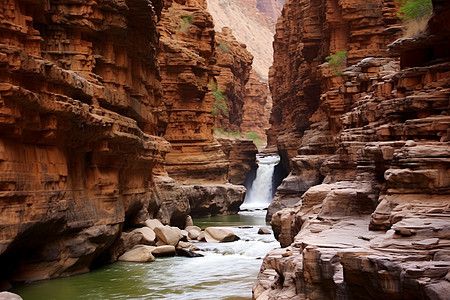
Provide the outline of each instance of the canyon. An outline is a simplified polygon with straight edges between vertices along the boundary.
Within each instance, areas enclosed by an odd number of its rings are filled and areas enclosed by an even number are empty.
[[[115,1],[32,1],[8,0],[0,6],[1,130],[0,229],[0,289],[8,288],[10,283],[25,282],[84,273],[95,267],[114,260],[126,249],[118,247],[129,231],[142,226],[148,218],[158,218],[162,223],[184,228],[189,214],[195,217],[236,213],[244,199],[245,189],[242,185],[249,170],[255,167],[256,146],[250,139],[215,139],[213,129],[217,118],[212,112],[215,101],[213,84],[223,84],[229,107],[241,112],[245,94],[254,93],[259,82],[249,82],[252,57],[243,44],[236,42],[231,32],[215,33],[213,21],[203,1],[149,1],[145,0]],[[241,120],[235,121],[231,115],[216,122],[238,127]],[[227,43],[231,53],[219,53],[220,43]],[[243,78],[235,64],[246,61]],[[259,130],[259,123],[249,122],[247,130]],[[264,100],[257,105],[267,105]]]
[[[449,116],[450,82],[449,21],[450,6],[448,1],[433,0],[433,13],[423,33],[402,38],[402,25],[396,17],[398,2],[373,0],[362,3],[355,1],[287,1],[277,25],[274,46],[274,60],[269,79],[273,97],[272,126],[268,134],[269,144],[277,147],[285,167],[290,170],[289,176],[283,180],[269,208],[267,217],[282,248],[271,251],[265,258],[258,280],[253,289],[255,299],[447,299],[450,290],[449,181],[450,145]]]
[[[6,291],[13,284],[80,274],[115,260],[138,243],[135,231],[144,231],[156,219],[176,231],[192,224],[192,217],[237,214],[246,194],[244,184],[256,167],[255,154],[278,154],[282,161],[275,169],[276,181],[281,181],[285,170],[289,173],[277,189],[266,216],[281,247],[271,250],[265,257],[253,290],[253,299],[446,299],[450,290],[450,23],[450,2],[443,0],[432,0],[433,12],[423,31],[405,37],[405,24],[398,18],[400,3],[395,0],[240,0],[219,1],[193,0],[100,0],[84,1],[62,0],[4,0],[0,7],[0,288]]]

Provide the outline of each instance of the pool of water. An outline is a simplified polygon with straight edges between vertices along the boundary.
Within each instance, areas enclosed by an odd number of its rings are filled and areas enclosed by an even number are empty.
[[[132,263],[118,262],[82,275],[65,278],[43,281],[17,287],[12,291],[22,296],[25,300],[102,299],[195,299],[202,300],[219,299],[226,300],[251,299],[251,290],[262,263],[262,259],[269,250],[278,246],[272,235],[257,235],[259,227],[266,226],[265,219],[265,211],[242,212],[237,215],[206,218],[194,220],[195,225],[205,228],[209,226],[217,226],[231,228],[241,239],[230,243],[196,243],[205,256],[196,258],[177,257],[157,258],[156,262],[146,263]]]

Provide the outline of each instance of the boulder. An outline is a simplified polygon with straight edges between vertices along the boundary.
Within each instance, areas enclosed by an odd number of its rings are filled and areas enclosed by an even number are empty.
[[[151,248],[143,245],[139,245],[126,252],[118,258],[119,261],[134,262],[151,262],[155,260],[155,258],[152,254],[152,250],[148,249]]]
[[[145,222],[145,226],[151,228],[153,230],[157,227],[163,227],[164,225],[157,219],[147,219]]]
[[[198,253],[196,253],[192,251],[185,249],[178,249],[177,247],[176,251],[177,255],[181,256],[190,257],[202,257],[205,255]]]
[[[155,227],[154,231],[157,237],[158,241],[168,245],[176,246],[178,242],[182,236],[178,231],[172,228],[167,226],[162,226],[164,227],[158,226],[160,227]]]
[[[152,254],[155,256],[161,257],[162,256],[172,256],[176,254],[176,251],[175,246],[169,245],[165,245],[163,246],[159,246],[157,247],[152,250]]]
[[[184,230],[188,232],[194,229],[200,231],[200,232],[202,231],[200,227],[196,226],[192,225],[194,226],[187,226]]]
[[[186,218],[185,225],[185,227],[192,226],[194,225],[192,218],[189,214]]]
[[[113,262],[117,260],[117,258],[128,250],[131,249],[137,245],[143,243],[144,238],[142,232],[133,231],[131,232],[122,232],[120,236],[109,249],[109,262]]]
[[[270,230],[266,229],[268,228],[261,227],[260,229],[259,227],[258,234],[271,234]]]
[[[141,227],[143,228],[138,228],[132,231],[132,233],[141,233],[143,237],[143,244],[153,245],[155,243],[156,235],[154,231],[151,228],[147,227]]]
[[[203,230],[197,238],[198,241],[204,241],[205,239],[205,232],[204,234]]]
[[[23,298],[16,294],[10,292],[4,291],[2,292],[0,292],[0,300],[23,300]]]
[[[205,238],[207,242],[231,242],[235,240],[236,236],[232,230],[223,228],[213,227],[207,227],[204,232]]]
[[[199,237],[202,233],[201,231],[194,229],[193,229],[189,231],[188,236],[190,239],[195,240],[199,238]]]
[[[181,241],[180,240],[176,248],[179,249],[184,248],[188,248],[192,246],[192,243]]]

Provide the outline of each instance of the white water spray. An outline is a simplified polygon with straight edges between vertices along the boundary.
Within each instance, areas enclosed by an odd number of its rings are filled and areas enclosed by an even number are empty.
[[[272,199],[272,179],[274,171],[275,166],[279,163],[281,157],[277,156],[267,156],[265,157],[257,156],[257,161],[258,166],[256,174],[256,177],[251,186],[247,191],[247,193],[243,205],[241,205],[241,209],[259,209],[266,208],[270,203]]]

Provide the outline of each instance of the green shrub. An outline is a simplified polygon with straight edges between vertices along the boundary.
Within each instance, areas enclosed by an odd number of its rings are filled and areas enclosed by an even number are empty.
[[[186,33],[190,30],[189,29],[193,22],[193,15],[186,15],[181,17],[182,22],[180,26],[179,25],[179,30],[182,32]]]
[[[431,16],[433,9],[431,0],[397,0],[400,2],[401,6],[397,15],[401,19],[403,23],[403,36],[408,37],[419,36],[425,34],[429,17]]]
[[[243,137],[242,136],[242,134],[238,131],[231,131],[225,130],[221,128],[217,127],[213,127],[214,132],[214,136],[217,138],[229,138],[234,139]]]
[[[223,43],[220,43],[219,47],[223,52],[228,53],[229,53],[229,50],[227,45]]]
[[[334,75],[337,76],[341,75],[342,71],[346,66],[347,58],[347,51],[339,51],[338,53],[328,56],[325,59],[328,63],[334,70]]]
[[[404,21],[416,19],[428,19],[431,15],[433,10],[432,1],[430,0],[401,0],[400,3],[402,5],[399,10],[398,17]]]
[[[264,141],[262,141],[259,137],[257,133],[253,132],[247,132],[246,135],[247,138],[253,140],[254,144],[258,147],[260,147],[264,145]]]
[[[254,140],[259,138],[257,134],[258,133],[252,132],[247,132],[246,134],[247,138]]]
[[[218,89],[217,84],[211,80],[210,84],[215,101],[211,112],[213,115],[217,115],[219,112],[224,115],[228,117],[228,109],[226,101],[227,97],[223,94],[224,90]]]

